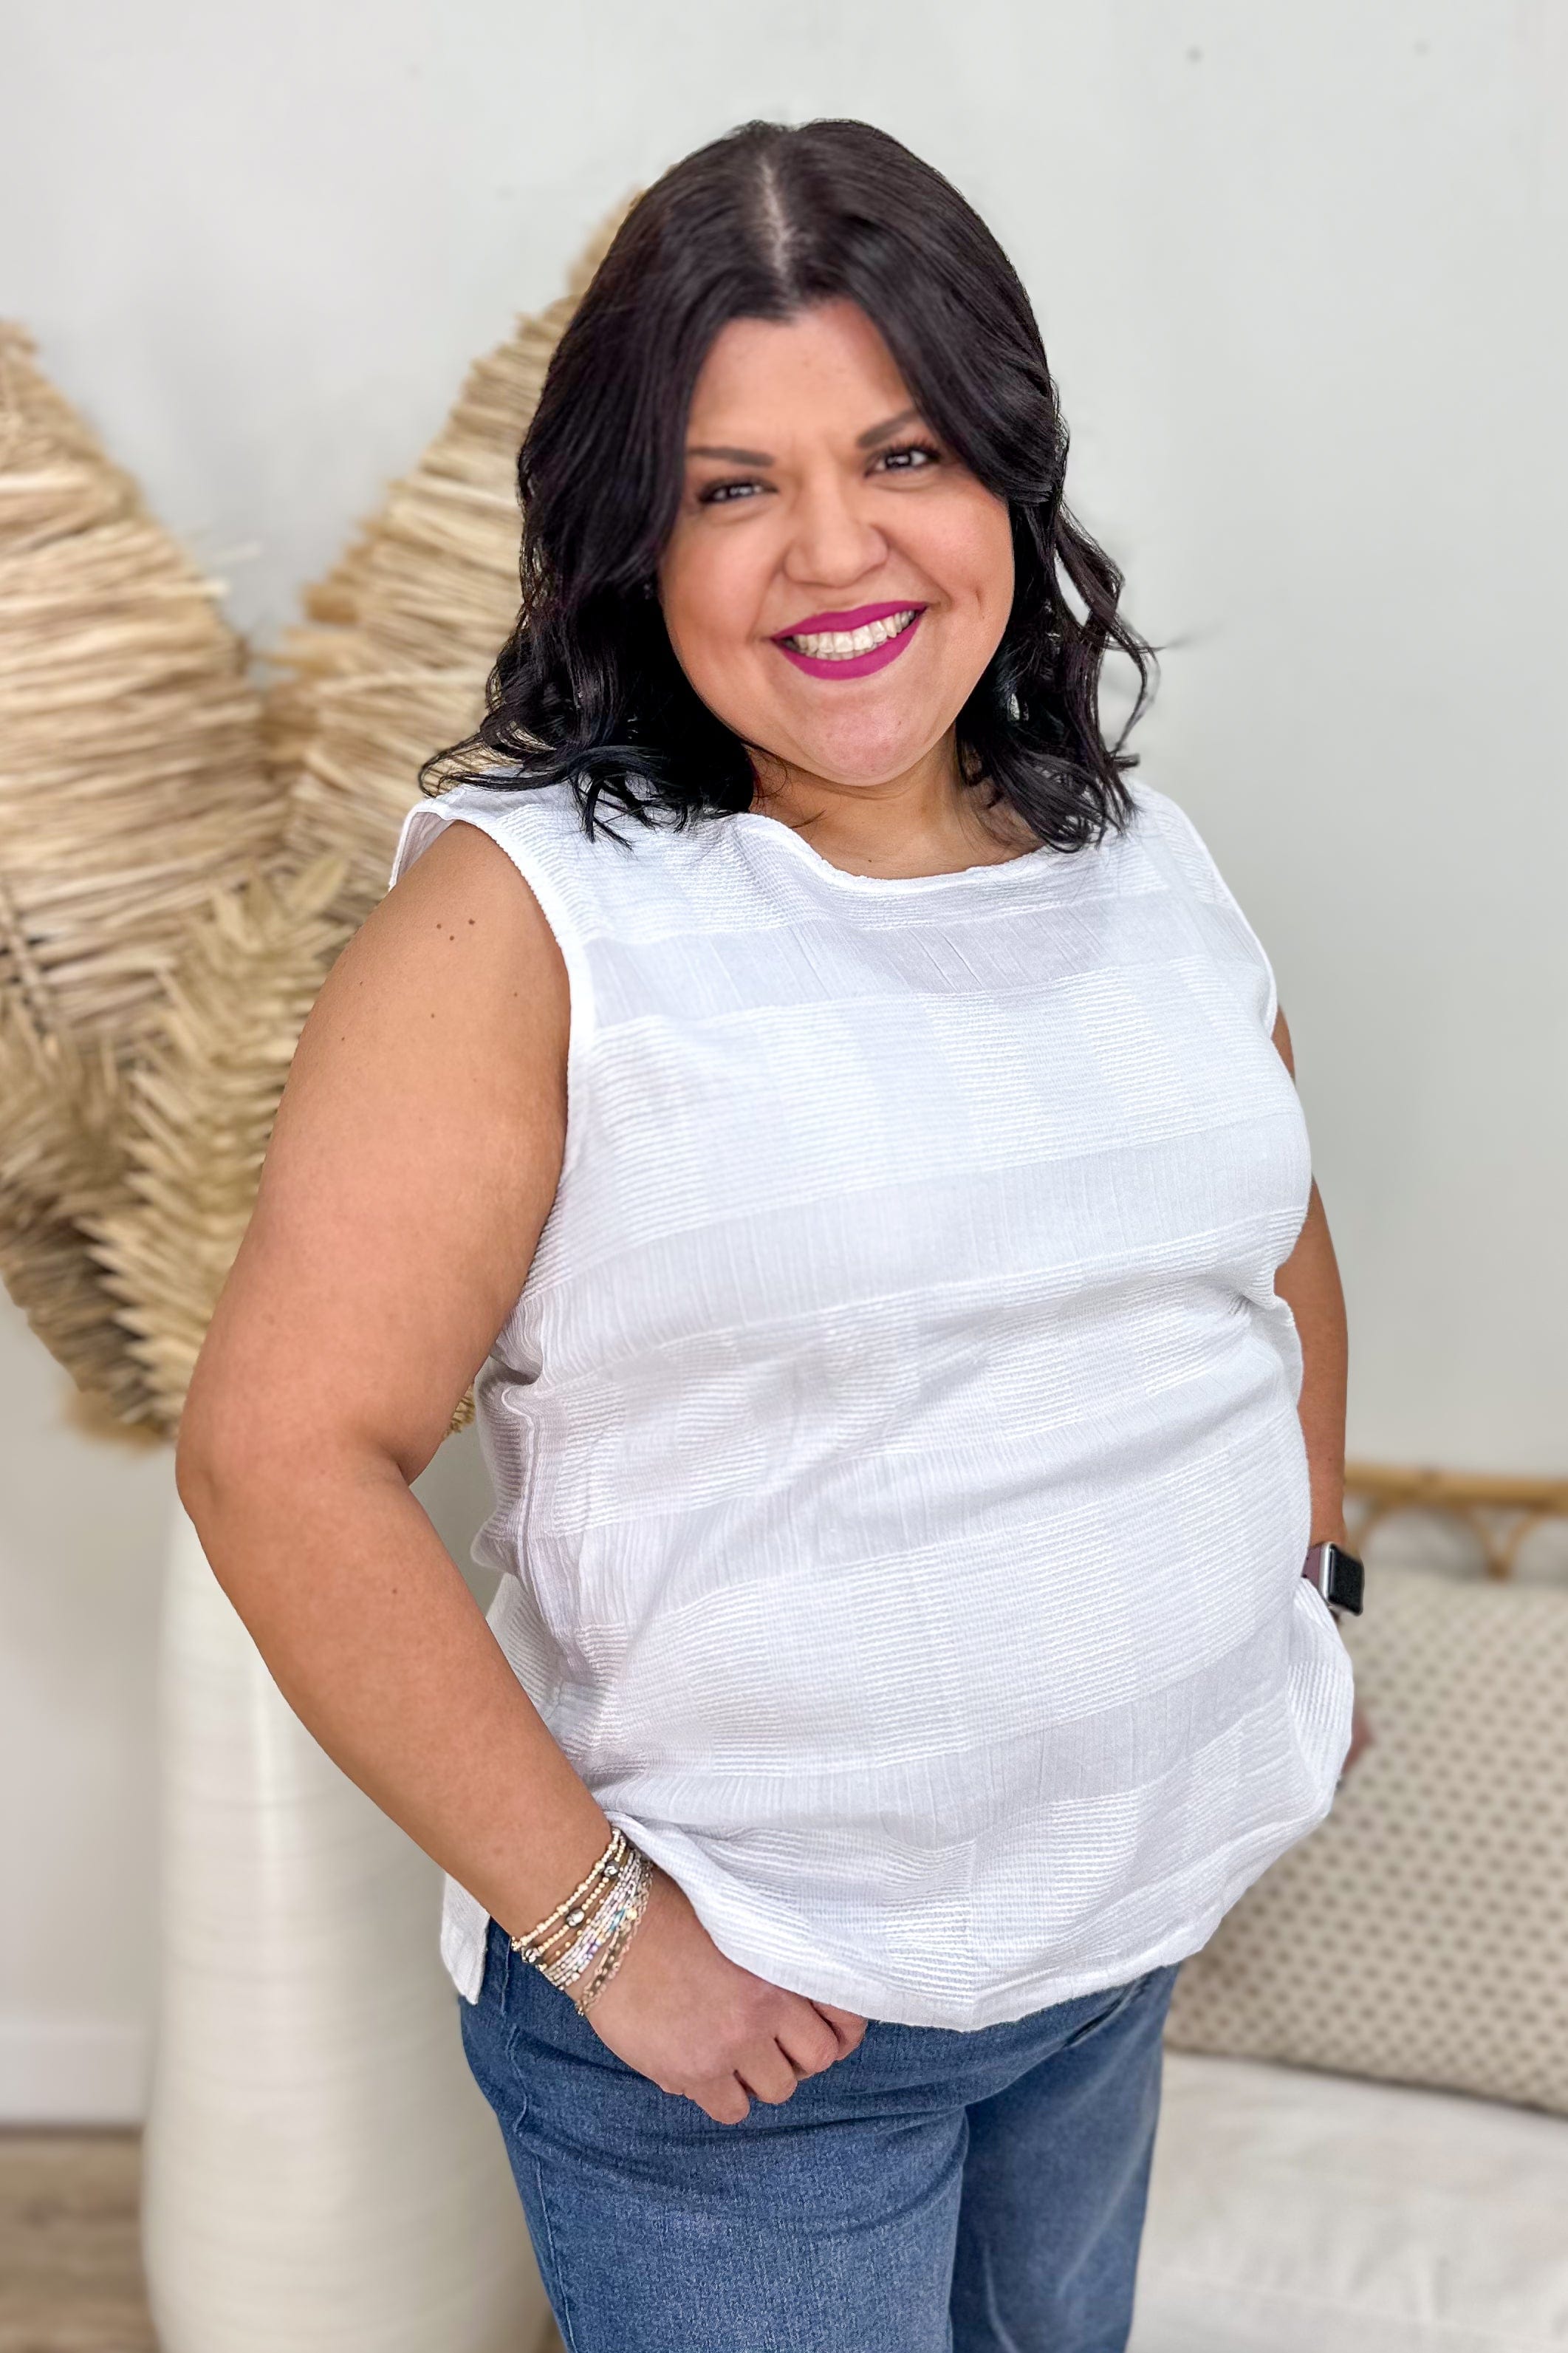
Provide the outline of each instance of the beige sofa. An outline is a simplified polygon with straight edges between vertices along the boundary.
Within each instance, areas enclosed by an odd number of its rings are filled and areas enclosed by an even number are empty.
[[[1131,2353],[1562,2353],[1568,2345],[1568,2119],[1510,2105],[1258,2062],[1175,2052],[1170,2055]]]
[[[1362,1469],[1357,1482],[1370,1584],[1367,1617],[1346,1630],[1378,1744],[1346,1779],[1329,1821],[1251,1889],[1178,1986],[1131,2353],[1566,2353],[1568,2339],[1568,1483]]]

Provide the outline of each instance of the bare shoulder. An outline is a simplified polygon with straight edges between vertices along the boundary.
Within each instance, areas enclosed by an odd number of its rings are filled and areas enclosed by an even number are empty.
[[[459,1043],[465,1064],[479,1054],[502,1086],[510,1071],[538,1079],[564,1060],[569,997],[562,954],[531,889],[502,849],[477,827],[458,822],[446,827],[369,915],[330,974],[302,1037],[295,1072],[305,1077],[318,1062],[339,1062],[338,1047],[394,1060],[401,1069],[432,1064],[432,1081]]]
[[[348,952],[363,964],[368,959],[388,981],[403,976],[416,988],[432,977],[447,981],[464,955],[496,977],[510,973],[566,1003],[566,976],[560,950],[531,886],[505,850],[478,826],[458,821],[445,827],[368,917]],[[458,949],[457,959],[443,951]]]
[[[421,1166],[496,1147],[503,1137],[515,1147],[521,1128],[541,1144],[563,1102],[570,995],[561,951],[531,888],[503,850],[477,827],[454,822],[440,833],[364,922],[331,972],[302,1033],[279,1121],[279,1141],[307,1113],[336,1133],[399,1134]],[[443,1148],[426,1132],[437,1121],[450,1142]]]

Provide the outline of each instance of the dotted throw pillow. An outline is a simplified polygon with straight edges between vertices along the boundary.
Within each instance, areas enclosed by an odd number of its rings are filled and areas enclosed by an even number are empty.
[[[1458,2090],[1568,2114],[1568,1590],[1450,1578],[1392,1566],[1371,1571],[1365,1616],[1343,1624],[1373,1743],[1345,1778],[1328,1820],[1250,1888],[1178,1978],[1167,2036],[1172,2046]]]

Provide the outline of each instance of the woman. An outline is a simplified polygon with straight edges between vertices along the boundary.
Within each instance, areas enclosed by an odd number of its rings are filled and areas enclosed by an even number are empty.
[[[179,1447],[179,1484],[217,1573],[296,1710],[346,1770],[447,1870],[443,1939],[473,2067],[500,2121],[552,2301],[572,2353],[905,2353],[1007,2347],[1095,2353],[1125,2343],[1173,1975],[1246,1886],[1328,1810],[1351,1731],[1349,1664],[1302,1555],[1340,1532],[1344,1363],[1342,1300],[1267,960],[1189,822],[1101,738],[1096,700],[1106,649],[1148,663],[1117,609],[1121,579],[1062,504],[1066,434],[1025,291],[987,230],[941,176],[868,126],[748,127],[687,159],[636,206],[565,334],[521,454],[524,604],[456,789],[409,810],[389,894],[337,965],[300,1041],[249,1231],[198,1366]],[[410,1491],[474,1375],[496,1507],[474,1549],[504,1573],[489,1629]]]

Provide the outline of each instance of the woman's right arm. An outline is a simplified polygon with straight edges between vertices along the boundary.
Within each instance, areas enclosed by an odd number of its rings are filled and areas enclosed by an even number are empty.
[[[581,1880],[609,1838],[607,1820],[515,1679],[459,1572],[411,1491],[521,1289],[561,1175],[569,993],[559,949],[526,883],[502,850],[476,828],[457,822],[435,839],[338,958],[304,1029],[285,1089],[251,1219],[196,1365],[179,1435],[176,1482],[213,1568],[293,1710],[343,1770],[511,1934],[524,1933]],[[674,1881],[657,1872],[647,1911],[589,2021],[626,2063],[725,2122],[745,2116],[749,2095],[775,2102],[854,2046],[864,2021],[772,1986],[721,1955]]]

